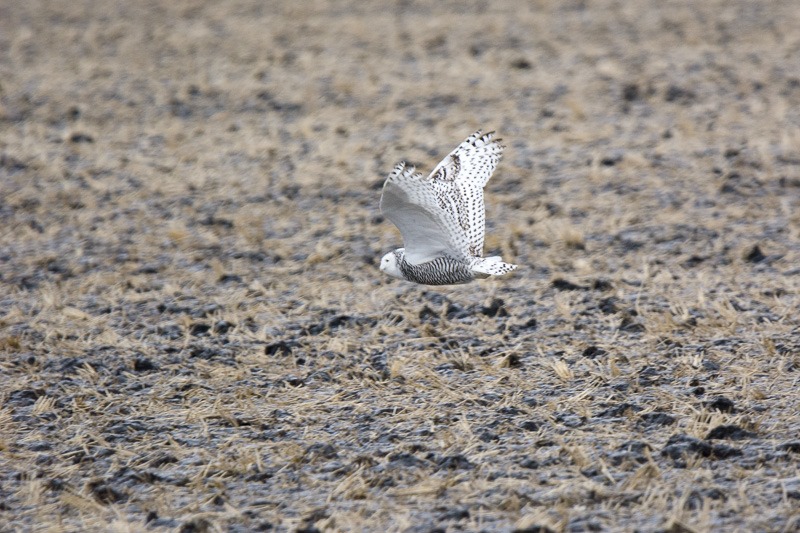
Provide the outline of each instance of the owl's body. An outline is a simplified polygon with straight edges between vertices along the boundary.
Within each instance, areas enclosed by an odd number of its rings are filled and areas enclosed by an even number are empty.
[[[385,182],[381,199],[381,212],[401,230],[405,247],[386,254],[381,260],[381,269],[391,275],[409,281],[430,285],[463,284],[478,278],[505,274],[515,269],[516,265],[504,263],[500,257],[482,258],[485,227],[485,212],[483,189],[497,165],[504,147],[489,133],[484,135],[479,131],[469,137],[439,163],[428,178],[402,163],[398,164]]]

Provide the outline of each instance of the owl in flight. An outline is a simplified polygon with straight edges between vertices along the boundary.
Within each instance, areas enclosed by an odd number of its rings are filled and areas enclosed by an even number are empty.
[[[504,148],[491,132],[484,135],[480,130],[470,136],[440,162],[427,178],[403,162],[399,163],[389,175],[384,185],[380,203],[381,213],[397,226],[403,237],[404,246],[384,255],[379,269],[394,277],[427,285],[465,284],[475,279],[503,275],[518,267],[504,262],[500,256],[482,257],[485,231],[485,211],[483,190],[497,165]]]

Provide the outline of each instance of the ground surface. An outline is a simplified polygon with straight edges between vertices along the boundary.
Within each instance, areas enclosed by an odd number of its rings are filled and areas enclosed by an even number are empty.
[[[607,531],[794,531],[800,524],[800,10],[795,0],[752,2],[543,2],[521,9],[522,2],[98,2],[2,2],[0,16],[0,530],[54,531],[450,530]],[[403,158],[428,169],[478,127],[498,130],[509,148],[487,191],[489,234],[486,249],[524,267],[505,278],[437,290],[387,279],[376,269],[380,255],[401,244],[399,234],[378,212],[380,185],[395,162]]]

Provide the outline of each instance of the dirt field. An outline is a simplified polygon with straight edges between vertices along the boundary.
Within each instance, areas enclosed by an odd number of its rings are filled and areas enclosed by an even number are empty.
[[[476,2],[8,1],[0,3],[0,531],[664,531],[797,531],[800,524],[800,6],[795,0],[679,2],[661,1]],[[504,278],[455,287],[429,288],[390,279],[376,269],[381,255],[402,244],[399,233],[377,210],[383,178],[401,158],[428,169],[477,128],[498,130],[508,149],[487,189],[488,252],[524,266]]]

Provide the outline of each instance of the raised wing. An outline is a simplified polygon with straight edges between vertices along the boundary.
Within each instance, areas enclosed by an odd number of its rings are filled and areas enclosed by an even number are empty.
[[[398,227],[403,237],[406,260],[413,264],[423,263],[445,254],[464,260],[482,256],[485,227],[485,210],[483,196],[483,189],[497,165],[504,147],[498,141],[493,139],[493,133],[483,134],[479,131],[469,137],[439,163],[429,177],[424,177],[403,163],[398,164],[386,180],[381,199],[381,212]]]
[[[483,251],[485,228],[485,210],[483,190],[497,166],[504,148],[499,139],[494,139],[494,131],[484,135],[479,129],[464,141],[438,164],[429,177],[434,182],[445,182],[452,183],[463,201],[458,213],[458,221],[466,236],[467,246],[465,253],[469,256],[481,257]]]
[[[453,254],[454,246],[450,237],[452,223],[447,220],[445,214],[436,200],[437,194],[430,179],[425,178],[412,167],[407,167],[402,161],[394,169],[385,182],[380,204],[381,212],[398,227],[403,237],[406,260],[413,264],[420,264],[434,259],[445,253]]]

